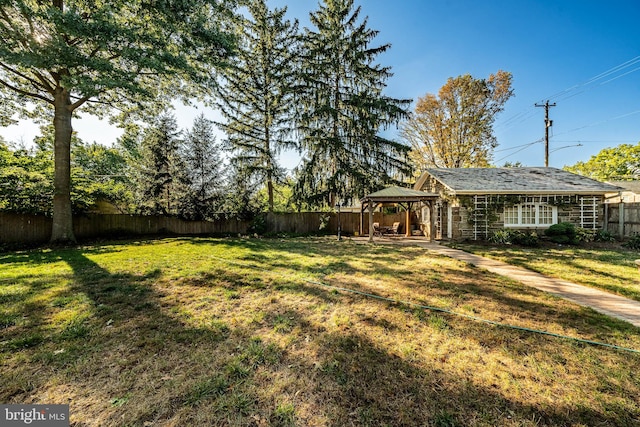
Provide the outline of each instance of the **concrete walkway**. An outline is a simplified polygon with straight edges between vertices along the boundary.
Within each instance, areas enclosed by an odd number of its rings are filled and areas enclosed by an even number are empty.
[[[466,262],[484,269],[496,274],[517,280],[524,284],[569,300],[583,306],[589,307],[603,314],[629,322],[635,326],[640,328],[640,302],[593,288],[546,276],[521,267],[511,265],[504,262],[487,258],[444,246],[418,238],[388,238],[384,237],[374,239],[374,244],[387,244],[416,245],[449,257]],[[354,238],[353,240],[362,243],[367,242],[367,238]]]

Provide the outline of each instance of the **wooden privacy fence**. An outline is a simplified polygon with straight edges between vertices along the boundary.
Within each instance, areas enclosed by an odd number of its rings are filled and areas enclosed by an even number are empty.
[[[170,234],[181,235],[230,234],[246,233],[250,222],[236,220],[212,221],[185,221],[174,217],[154,216],[144,216],[109,214],[101,214],[99,215],[80,216],[74,218],[74,233],[78,239],[87,239],[101,237],[113,237]],[[0,243],[43,243],[49,240],[51,232],[51,218],[40,216],[0,213]]]
[[[606,220],[605,225],[605,229],[614,235],[618,236],[629,237],[637,233],[640,233],[640,203],[613,203],[609,204],[605,204],[605,216]]]
[[[96,215],[79,216],[74,218],[74,233],[78,239],[82,239],[171,234],[172,235],[204,235],[245,234],[250,232],[251,221],[230,220],[204,221],[186,221],[174,217],[107,214],[94,214]],[[338,215],[334,212],[303,212],[301,213],[268,213],[265,218],[265,233],[326,234],[336,234],[338,226]],[[34,244],[48,242],[51,232],[51,218],[42,216],[0,213],[0,243],[17,243]],[[360,213],[345,212],[340,214],[341,231],[345,234],[354,234],[360,230]],[[388,214],[374,213],[374,221],[390,227],[396,221],[404,223],[404,213]],[[364,215],[364,229],[368,228],[368,216]]]
[[[74,217],[74,231],[77,238],[82,239],[171,234],[176,235],[207,235],[248,234],[252,222],[232,219],[212,221],[186,221],[174,217],[107,214]],[[336,212],[304,212],[300,213],[270,213],[265,216],[265,233],[322,234],[336,234],[338,226],[338,218]],[[33,244],[48,242],[51,232],[51,218],[43,216],[0,213],[0,243],[18,243]],[[640,232],[640,203],[605,203],[605,215],[604,228],[615,236],[628,237]],[[340,223],[343,234],[352,235],[360,231],[360,213],[345,212],[340,214]],[[374,221],[384,226],[390,226],[395,222],[405,223],[405,213],[385,214],[374,212]],[[364,214],[364,229],[366,235],[368,228],[368,214]]]

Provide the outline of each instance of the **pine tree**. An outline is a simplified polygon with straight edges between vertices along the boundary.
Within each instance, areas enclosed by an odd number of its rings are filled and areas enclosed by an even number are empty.
[[[276,158],[282,150],[295,147],[291,132],[294,107],[294,91],[298,43],[298,23],[283,19],[287,8],[270,11],[263,0],[255,0],[248,7],[251,17],[241,24],[240,49],[235,63],[224,71],[224,82],[221,88],[219,105],[226,122],[219,125],[227,134],[232,163],[237,163],[236,170],[248,173],[251,181],[253,177],[268,188],[268,209],[273,212],[274,200],[274,184],[283,175]]]
[[[359,23],[360,7],[353,9],[353,0],[326,0],[310,17],[315,30],[306,29],[303,47],[304,95],[301,99],[300,131],[305,158],[297,173],[296,198],[313,204],[334,203],[333,199],[363,194],[410,172],[404,159],[407,146],[379,136],[380,130],[394,124],[407,115],[409,101],[390,98],[382,93],[391,74],[390,68],[374,64],[375,57],[390,48],[389,43],[378,47],[369,47],[378,32],[367,28],[367,18]]]
[[[252,220],[256,218],[260,212],[263,212],[265,207],[258,196],[257,186],[255,181],[247,171],[242,169],[242,166],[238,163],[232,163],[229,171],[224,201],[223,210],[228,216],[241,220]]]
[[[184,166],[179,156],[180,137],[181,132],[178,128],[175,116],[165,111],[144,131],[141,144],[141,160],[138,178],[138,190],[140,194],[140,205],[143,213],[152,214],[179,214],[181,200],[185,193],[187,181],[183,173]]]
[[[224,176],[221,149],[214,135],[212,122],[208,120],[202,114],[195,119],[191,130],[186,133],[181,149],[181,155],[185,168],[185,173],[189,186],[188,194],[183,204],[181,215],[189,219],[197,220],[212,219],[220,206]]]

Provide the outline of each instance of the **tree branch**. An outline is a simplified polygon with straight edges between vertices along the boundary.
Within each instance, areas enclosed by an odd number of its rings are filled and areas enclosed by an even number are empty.
[[[33,71],[34,75],[38,78],[44,87],[46,91],[52,94],[54,93],[54,89],[50,82],[46,79],[44,75],[40,74],[41,73],[37,71]]]
[[[80,98],[69,106],[69,110],[73,112],[74,110],[82,105],[89,100],[92,96],[93,95],[87,95],[85,96]]]
[[[34,79],[29,76],[14,69],[2,62],[0,62],[0,66],[9,72],[22,78],[33,85],[36,89],[40,88],[52,94],[52,90],[48,86],[38,82],[38,80]]]
[[[4,81],[0,79],[0,85],[4,86],[8,88],[13,91],[25,96],[42,100],[50,104],[53,104],[53,100],[51,100],[37,93],[34,93],[23,90],[11,85]]]

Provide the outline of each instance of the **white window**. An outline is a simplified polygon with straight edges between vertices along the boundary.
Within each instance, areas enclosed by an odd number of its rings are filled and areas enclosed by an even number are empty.
[[[504,207],[504,223],[505,227],[547,227],[557,222],[557,207],[539,203],[528,203]]]

